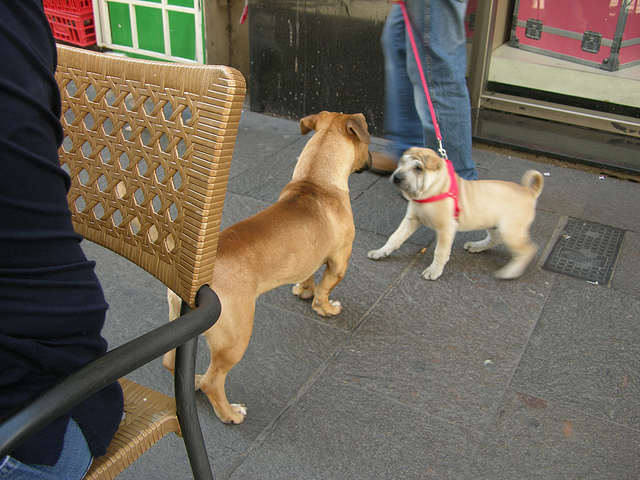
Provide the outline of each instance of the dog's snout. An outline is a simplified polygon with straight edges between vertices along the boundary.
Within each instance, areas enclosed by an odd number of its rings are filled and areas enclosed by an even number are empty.
[[[401,176],[394,173],[391,178],[392,181],[394,185],[398,185],[402,180]]]

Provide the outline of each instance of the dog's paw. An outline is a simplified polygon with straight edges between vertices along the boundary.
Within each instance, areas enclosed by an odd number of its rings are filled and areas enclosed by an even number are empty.
[[[441,269],[434,268],[433,266],[430,266],[422,272],[422,277],[427,280],[435,280],[441,276],[443,270]]]
[[[312,289],[306,288],[300,284],[296,284],[292,289],[292,293],[302,299],[307,299],[312,298],[314,294],[314,290]]]
[[[367,253],[367,257],[370,259],[376,260],[385,258],[389,256],[391,252],[388,252],[383,249],[379,249],[377,250],[372,250]]]
[[[316,313],[322,316],[327,317],[337,315],[341,313],[342,307],[340,301],[329,300],[326,305],[317,304],[315,301],[312,305],[312,307]]]
[[[505,266],[494,273],[494,276],[499,279],[505,280],[514,279],[520,276],[524,273],[525,268],[520,266],[516,266],[509,264],[505,265]]]
[[[234,422],[236,421],[233,422],[237,424],[243,422],[247,415],[247,409],[245,405],[243,404],[230,404],[232,408],[234,411],[242,416],[242,418],[240,422]]]
[[[245,419],[247,414],[247,410],[245,405],[241,404],[228,404],[231,408],[231,414],[227,417],[219,414],[217,410],[215,412],[221,421],[226,424],[232,424],[237,425],[243,423]]]
[[[468,251],[471,253],[478,253],[476,252],[482,251],[478,248],[477,247],[476,242],[466,242],[463,246],[464,250]]]

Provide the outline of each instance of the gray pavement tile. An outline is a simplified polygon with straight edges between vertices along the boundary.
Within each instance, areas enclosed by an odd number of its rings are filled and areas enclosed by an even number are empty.
[[[611,283],[612,288],[634,295],[640,295],[640,281],[638,281],[638,272],[640,272],[640,231],[626,231],[625,236],[618,258]]]
[[[242,113],[241,120],[237,135],[231,167],[230,179],[245,172],[251,172],[247,169],[259,166],[265,162],[268,157],[284,149],[288,146],[302,138],[299,126],[299,122],[272,117],[252,112],[245,108]]]
[[[117,477],[120,480],[149,480],[190,479],[193,477],[182,438],[171,434],[164,437],[149,450]],[[212,466],[212,470],[218,479],[220,475],[216,471],[215,466]]]
[[[477,256],[470,256],[462,269],[457,268],[435,281],[426,281],[420,277],[422,266],[419,261],[411,267],[371,314],[341,354],[326,372],[341,381],[373,392],[468,428],[478,429],[489,421],[517,364],[551,287],[552,276],[537,268],[525,278],[513,281],[500,281],[478,269]]]
[[[491,168],[495,161],[502,157],[501,155],[495,152],[488,150],[474,148],[472,152],[472,158],[476,164],[476,168],[479,174],[479,179],[486,179],[489,172]]]
[[[262,200],[270,204],[275,202],[283,188],[291,179],[298,158],[312,134],[308,133],[307,137],[301,137],[266,158],[260,157],[253,161],[243,161],[246,165],[244,174],[231,177],[229,181],[228,192],[245,195]],[[378,180],[378,177],[370,173],[362,173],[360,174],[352,174],[349,179],[350,198],[353,200],[359,196]],[[235,156],[232,164],[237,160]],[[245,170],[251,170],[250,174]]]
[[[291,479],[388,479],[392,478],[417,479],[436,477],[452,479],[461,478],[478,438],[477,433],[433,418],[417,409],[408,408],[390,399],[375,395],[348,384],[323,377],[318,380],[293,408],[282,417],[274,429],[266,434],[262,445],[253,451],[229,478],[234,480],[264,478]]]
[[[299,138],[282,149],[266,157],[260,158],[258,162],[253,162],[248,168],[250,173],[238,175],[229,179],[228,192],[249,196],[256,199],[264,201],[270,204],[277,200],[281,191],[290,180],[298,157],[308,139],[304,138]]]
[[[221,230],[230,226],[263,210],[271,204],[251,197],[227,192],[223,209],[221,225]]]
[[[565,408],[556,403],[508,389],[492,424],[486,431],[468,474],[467,478],[477,480],[545,479],[579,479],[592,480],[613,479],[629,480],[640,478],[640,432],[627,428],[615,423],[602,420],[581,412]]]
[[[352,207],[356,228],[389,236],[397,229],[405,214],[407,206],[407,201],[400,194],[397,188],[391,184],[388,177],[379,177],[379,180],[372,184],[370,188],[352,202]],[[424,227],[420,227],[407,241],[424,247],[429,245],[435,237],[432,231]],[[375,248],[381,247],[386,240]],[[373,176],[374,174],[366,173]]]
[[[255,436],[272,421],[320,367],[346,339],[346,333],[340,330],[301,316],[278,307],[258,301],[256,309],[252,338],[243,358],[230,372],[227,379],[227,395],[230,402],[246,404],[248,411],[247,419],[240,429],[246,435]]]
[[[349,192],[352,203],[369,189],[383,178],[385,178],[367,171],[356,174],[352,174],[349,178]]]
[[[525,171],[529,169],[536,169],[544,175],[545,184],[541,195],[538,200],[537,209],[568,216],[574,218],[583,219],[587,202],[591,195],[598,180],[598,175],[569,168],[568,166],[548,164],[502,155],[496,159],[489,170],[487,178],[511,181],[519,183]]]
[[[410,244],[405,245],[394,254],[394,258],[384,262],[378,262],[370,260],[366,257],[366,253],[386,240],[382,237],[368,232],[358,230],[354,241],[352,254],[345,277],[334,289],[330,298],[338,300],[342,303],[343,310],[339,315],[328,318],[318,316],[311,308],[311,300],[305,301],[301,300],[292,294],[290,285],[286,285],[267,293],[260,297],[261,301],[274,305],[278,305],[285,309],[308,317],[346,331],[350,331],[354,329],[368,311],[402,272],[418,252],[418,247]],[[316,283],[320,280],[324,267],[315,275]]]
[[[640,228],[640,187],[637,183],[606,177],[599,177],[585,210],[585,219],[602,224],[638,232]]]
[[[331,296],[343,302],[342,314],[328,319],[317,316],[308,303],[291,295],[291,286],[281,287],[258,298],[253,336],[243,360],[230,372],[226,387],[230,400],[248,404],[249,416],[242,426],[227,426],[218,421],[205,395],[197,394],[199,412],[215,478],[254,479],[318,478],[323,479],[402,478],[492,479],[550,478],[638,478],[640,474],[640,415],[637,373],[640,369],[639,219],[640,186],[569,168],[473,149],[481,177],[518,181],[528,167],[548,174],[531,234],[540,251],[522,277],[508,282],[495,279],[491,274],[509,260],[504,246],[472,256],[461,248],[466,240],[483,238],[484,232],[458,233],[442,278],[429,283],[419,275],[432,261],[435,235],[424,226],[398,251],[380,262],[366,259],[367,250],[381,247],[402,221],[407,204],[387,178],[367,172],[350,177],[350,193],[357,231],[348,273]],[[224,228],[261,210],[274,201],[291,176],[297,157],[312,134],[301,136],[298,122],[245,111],[242,115],[222,221]],[[138,267],[85,240],[82,245],[89,258],[97,260],[97,272],[111,306],[104,331],[111,348],[168,321],[165,287]],[[543,271],[539,266],[562,215],[628,229],[610,288]],[[182,440],[172,435],[165,438],[118,478],[192,478]],[[173,381],[159,359],[128,376],[163,393],[172,394]],[[209,360],[206,341],[200,338],[197,371],[204,371]],[[385,140],[373,137],[372,150],[385,148]]]
[[[554,283],[552,292],[545,305],[524,355],[515,373],[511,387],[517,390],[584,413],[640,430],[640,385],[637,378],[640,367],[640,297],[625,292],[559,275]]]

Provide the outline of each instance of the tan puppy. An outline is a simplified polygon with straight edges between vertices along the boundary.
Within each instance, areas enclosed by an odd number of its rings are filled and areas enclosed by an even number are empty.
[[[364,116],[322,112],[300,120],[300,129],[303,135],[312,130],[316,132],[302,151],[294,170],[292,179],[283,189],[277,202],[263,211],[224,230],[220,235],[213,279],[210,284],[221,300],[222,314],[216,324],[205,333],[211,353],[211,363],[205,375],[196,377],[196,386],[208,396],[220,421],[238,424],[244,421],[246,410],[244,405],[229,404],[225,392],[225,380],[228,373],[241,359],[249,342],[252,331],[256,299],[262,294],[284,284],[294,284],[293,293],[303,299],[313,298],[312,307],[321,316],[337,315],[342,311],[340,302],[328,299],[330,292],[344,277],[352,250],[355,231],[348,189],[348,178],[351,173],[363,171],[371,166],[371,156],[368,149],[370,138]],[[180,299],[169,291],[170,318],[176,318],[180,310]],[[164,356],[163,365],[173,373],[176,353],[170,352]],[[323,265],[327,265],[322,278],[316,287],[313,275]]]
[[[465,243],[464,248],[470,252],[479,252],[504,243],[513,256],[510,262],[495,273],[496,277],[504,279],[516,278],[522,274],[537,251],[537,247],[530,240],[529,229],[535,217],[537,200],[543,188],[543,176],[535,170],[529,170],[524,174],[520,185],[510,182],[489,180],[469,181],[460,178],[433,150],[413,147],[407,150],[401,158],[391,179],[409,200],[406,215],[396,231],[382,248],[368,252],[368,259],[383,259],[400,247],[422,224],[436,231],[437,240],[433,263],[421,273],[425,279],[432,280],[439,278],[450,257],[451,248],[456,232],[487,229],[488,236],[484,240]],[[450,191],[452,184],[451,173],[457,181],[459,214],[457,220],[454,198],[433,199],[428,203],[419,203],[415,200],[428,199]]]

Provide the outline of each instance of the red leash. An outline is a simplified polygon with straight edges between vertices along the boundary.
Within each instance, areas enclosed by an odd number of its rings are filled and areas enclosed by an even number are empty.
[[[438,152],[445,161],[447,166],[451,182],[449,191],[438,195],[419,200],[413,200],[419,203],[429,203],[439,201],[448,198],[453,198],[454,202],[454,217],[457,221],[460,211],[458,201],[458,188],[455,171],[452,164],[448,159],[446,151],[443,146],[442,141],[442,136],[439,127],[430,95],[416,43],[414,38],[413,31],[408,15],[405,4],[403,0],[398,1],[401,8],[407,30],[422,83],[430,111],[438,144]]]
[[[435,131],[436,137],[438,141],[438,151],[443,159],[447,159],[448,158],[442,144],[442,137],[437,120],[424,73],[416,43],[414,38],[413,31],[408,15],[404,1],[400,0],[399,2],[403,15],[407,31],[412,47],[414,55],[421,79],[430,111]]]

